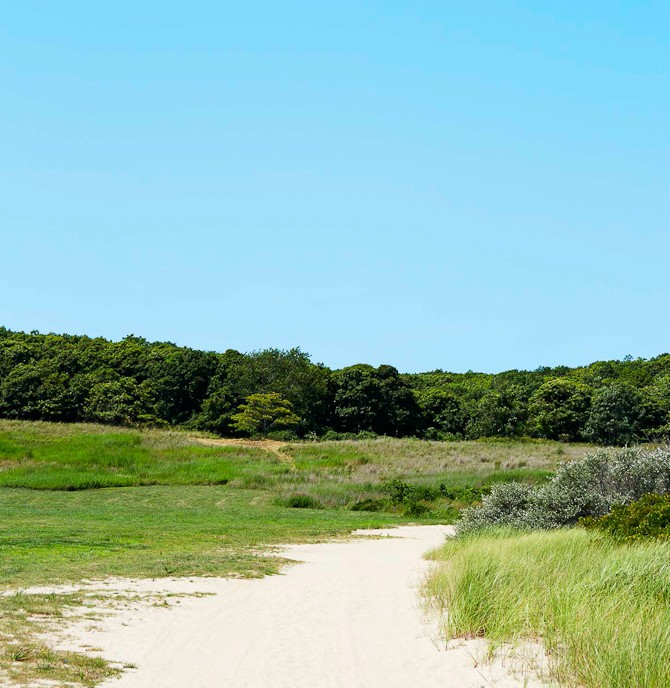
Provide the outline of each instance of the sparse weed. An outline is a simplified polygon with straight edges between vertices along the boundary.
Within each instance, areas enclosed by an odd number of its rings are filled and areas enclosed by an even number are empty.
[[[41,685],[42,681],[57,681],[59,685],[94,686],[103,679],[118,674],[118,670],[112,667],[103,659],[73,652],[56,651],[39,639],[39,634],[44,631],[45,617],[62,617],[64,609],[81,605],[83,601],[81,595],[73,594],[58,595],[52,594],[24,594],[0,595],[0,644],[5,646],[0,649],[0,673],[7,677],[11,685]]]

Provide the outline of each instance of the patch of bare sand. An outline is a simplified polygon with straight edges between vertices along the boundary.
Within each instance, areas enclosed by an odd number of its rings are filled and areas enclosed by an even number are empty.
[[[109,581],[101,588],[141,594],[170,601],[167,605],[141,603],[125,605],[95,622],[88,620],[76,622],[59,641],[66,649],[97,648],[100,655],[129,667],[121,677],[102,684],[107,688],[290,688],[301,686],[317,688],[536,688],[543,685],[525,663],[502,656],[486,662],[486,644],[480,640],[454,643],[448,650],[439,636],[437,622],[423,613],[418,590],[430,564],[423,559],[423,553],[440,545],[453,530],[448,526],[418,526],[368,532],[389,537],[359,538],[344,542],[290,546],[282,550],[281,555],[304,563],[287,568],[283,575],[247,580],[203,578],[138,581]]]
[[[239,438],[207,438],[191,436],[188,438],[202,445],[211,446],[237,446],[268,451],[276,455],[282,461],[292,464],[293,460],[291,456],[281,451],[283,447],[288,446],[288,443],[276,440],[266,439],[255,440]]]

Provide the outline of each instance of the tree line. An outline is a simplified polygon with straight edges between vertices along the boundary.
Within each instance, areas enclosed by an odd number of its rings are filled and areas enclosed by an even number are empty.
[[[182,426],[230,436],[272,432],[272,404],[282,412],[274,433],[282,437],[348,437],[364,435],[411,436],[428,439],[473,439],[485,437],[530,437],[609,444],[622,444],[666,438],[670,433],[670,354],[664,354],[648,360],[630,358],[596,362],[584,367],[545,367],[532,371],[511,370],[499,374],[432,372],[401,375],[394,366],[358,364],[337,370],[312,362],[309,355],[297,348],[288,350],[270,349],[248,353],[200,351],[166,342],[153,342],[131,335],[118,342],[84,336],[16,332],[0,327],[0,418],[71,422],[88,421],[112,424]]]

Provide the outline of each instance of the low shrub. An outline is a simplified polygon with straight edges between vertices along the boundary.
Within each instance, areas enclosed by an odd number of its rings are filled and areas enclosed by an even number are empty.
[[[384,500],[374,499],[364,499],[366,500],[361,500],[352,505],[351,510],[354,511],[367,511],[372,512],[383,511],[387,505]]]
[[[340,441],[355,440],[357,434],[347,432],[327,431],[324,435],[322,439],[326,441]]]
[[[329,430],[323,434],[321,438],[322,441],[336,441],[369,440],[376,439],[379,437],[376,433],[368,431],[361,431],[357,433],[347,432],[338,432],[333,430]]]
[[[375,432],[369,431],[360,431],[354,435],[354,439],[359,440],[373,440],[379,437]]]
[[[394,478],[383,484],[383,490],[389,494],[390,499],[393,504],[401,504],[406,502],[415,501],[417,498],[417,489],[416,487],[397,478]]]
[[[415,489],[414,496],[416,500],[427,501],[433,501],[438,498],[439,494],[439,490],[428,486],[416,486]]]
[[[411,501],[408,505],[404,512],[405,516],[417,517],[426,516],[431,513],[430,509],[425,505],[420,502],[416,501]]]
[[[295,494],[287,498],[285,502],[286,506],[291,508],[306,509],[319,509],[324,507],[319,501],[308,495],[302,494]]]
[[[451,500],[461,502],[467,504],[472,504],[480,501],[484,495],[489,494],[491,490],[490,486],[476,487],[460,487],[448,486],[444,483],[440,483],[439,488],[439,492],[440,496]]]
[[[600,530],[619,538],[635,540],[649,538],[670,539],[670,495],[648,494],[638,500],[626,505],[614,505],[609,513],[599,518],[583,518],[579,524],[588,528]]]
[[[670,490],[670,448],[647,450],[639,448],[625,448],[610,451],[599,450],[580,459],[562,465],[548,483],[537,487],[516,483],[494,485],[480,507],[466,509],[457,528],[460,534],[491,527],[505,526],[523,529],[548,529],[574,525],[583,517],[599,517],[607,514],[614,505],[631,503],[648,493],[667,494]]]
[[[407,516],[417,517],[429,514],[431,510],[421,501],[434,501],[439,495],[439,491],[427,486],[415,486],[396,478],[384,483],[383,490],[389,494],[390,502],[394,505],[406,505],[403,514]]]
[[[452,442],[463,441],[463,435],[450,432],[446,432],[430,426],[425,432],[423,436],[423,439],[430,441]]]
[[[484,495],[488,494],[491,490],[490,486],[475,487],[471,486],[466,487],[460,486],[448,486],[443,482],[436,487],[413,485],[395,477],[383,484],[383,489],[389,496],[391,503],[395,505],[415,503],[420,501],[429,502],[442,498],[469,504],[480,501]]]

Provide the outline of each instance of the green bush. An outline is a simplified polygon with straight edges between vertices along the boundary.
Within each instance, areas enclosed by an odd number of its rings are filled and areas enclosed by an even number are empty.
[[[339,441],[343,439],[342,434],[344,433],[340,433],[333,430],[328,430],[320,437],[321,441]]]
[[[421,501],[434,501],[439,496],[439,491],[426,486],[415,486],[396,478],[384,483],[383,490],[389,494],[390,500],[393,505],[405,505],[404,515],[415,517],[426,515],[430,513],[430,509]]]
[[[490,493],[491,487],[460,487],[448,486],[444,483],[440,483],[439,488],[439,492],[440,496],[451,500],[471,504],[481,501],[483,496]]]
[[[482,497],[490,492],[491,488],[486,486],[480,487],[448,486],[443,482],[437,487],[413,485],[395,477],[383,484],[383,489],[389,496],[391,503],[396,505],[420,502],[431,502],[441,498],[462,502],[468,504],[480,501]]]
[[[352,432],[339,432],[332,430],[328,430],[322,435],[321,440],[324,441],[338,441],[367,440],[376,439],[379,437],[376,433],[368,431]]]
[[[324,507],[319,501],[308,495],[302,494],[295,494],[286,499],[285,503],[286,507],[302,509],[319,509]]]
[[[380,436],[376,433],[371,431],[360,431],[354,435],[353,439],[358,440],[371,440],[376,439]]]
[[[416,501],[417,497],[417,488],[397,478],[394,478],[384,484],[383,487],[384,491],[388,493],[391,501],[394,504],[400,504],[412,501]]]
[[[406,516],[418,517],[430,515],[430,509],[422,503],[415,501],[411,501],[408,505],[403,514]]]
[[[439,494],[439,490],[433,488],[429,486],[415,486],[415,499],[422,501],[433,501],[438,498]]]
[[[586,518],[581,520],[580,524],[586,527],[603,531],[618,538],[633,539],[653,538],[670,539],[670,495],[646,494],[642,498],[626,505],[614,505],[609,514],[598,518]]]

